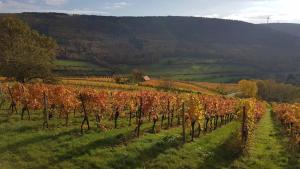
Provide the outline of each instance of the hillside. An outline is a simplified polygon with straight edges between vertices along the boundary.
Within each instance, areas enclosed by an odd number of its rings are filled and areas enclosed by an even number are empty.
[[[265,24],[263,25],[271,28],[275,30],[281,31],[282,32],[287,33],[294,36],[300,37],[300,24],[286,23],[272,23],[268,24]]]
[[[290,73],[296,76],[299,71],[300,59],[299,55],[300,51],[300,38],[268,28],[264,26],[252,24],[245,22],[215,19],[188,17],[121,17],[99,16],[71,15],[52,13],[22,13],[24,14],[16,14],[25,21],[33,28],[44,34],[54,37],[59,43],[61,48],[59,58],[62,59],[74,60],[95,63],[102,67],[108,68],[112,72],[129,73],[133,68],[138,68],[151,76],[162,77],[184,80],[229,81],[234,81],[240,78],[256,77],[265,78],[273,77],[284,81]]]

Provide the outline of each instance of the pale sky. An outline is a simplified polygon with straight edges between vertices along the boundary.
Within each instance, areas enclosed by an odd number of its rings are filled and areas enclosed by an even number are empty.
[[[270,16],[271,20],[270,22],[279,22],[300,23],[300,0],[0,0],[0,13],[38,12],[57,12],[73,14],[106,15],[115,16],[182,16],[208,17],[240,20],[255,23],[264,23],[267,21],[267,17]]]

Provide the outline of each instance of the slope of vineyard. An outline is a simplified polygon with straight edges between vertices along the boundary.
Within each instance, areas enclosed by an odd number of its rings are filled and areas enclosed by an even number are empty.
[[[29,84],[10,83],[1,84],[0,91],[0,129],[4,134],[0,136],[0,168],[28,168],[28,166],[36,168],[63,168],[163,168],[169,167],[174,168],[226,168],[232,165],[241,165],[246,153],[254,154],[252,149],[260,132],[261,125],[269,121],[265,120],[260,122],[261,117],[265,114],[267,103],[254,99],[240,99],[232,97],[173,91],[166,92],[154,90],[150,90],[106,89],[84,85],[75,84],[71,85]],[[85,79],[86,83],[102,80],[106,83],[110,83],[108,79]],[[245,164],[246,168],[253,165]]]
[[[62,168],[70,168],[74,169],[85,168],[89,169],[102,168],[141,168],[145,166],[156,166],[160,168],[168,165],[172,166],[176,166],[176,162],[181,163],[179,166],[196,166],[200,163],[205,164],[207,155],[220,145],[237,127],[239,123],[232,123],[211,133],[197,139],[192,143],[188,143],[183,147],[179,146],[181,137],[181,128],[173,128],[168,130],[164,130],[154,135],[146,131],[152,126],[148,124],[143,127],[144,135],[138,139],[131,136],[134,126],[127,128],[127,120],[120,120],[120,128],[105,131],[97,130],[92,130],[86,133],[83,137],[78,134],[78,127],[82,119],[77,115],[70,123],[68,127],[53,128],[49,130],[42,130],[40,126],[39,114],[34,114],[31,121],[19,121],[19,115],[13,115],[11,121],[4,124],[6,112],[0,110],[0,121],[1,119],[0,129],[1,133],[0,138],[0,168],[10,169],[21,168],[51,168],[55,169]],[[113,127],[112,121],[105,121],[106,125]],[[60,120],[56,120],[52,123],[59,124],[65,123]],[[165,160],[164,156],[168,157],[173,156]],[[187,159],[181,157],[189,157]],[[214,163],[209,164],[214,165]]]
[[[199,136],[204,129],[206,133],[211,132],[233,120],[233,116],[235,104],[235,100],[223,98],[218,96],[202,96],[186,94],[182,95],[177,95],[170,93],[151,91],[101,91],[90,88],[76,88],[59,85],[29,84],[22,84],[16,83],[1,86],[1,100],[7,100],[6,104],[1,106],[9,106],[8,110],[2,111],[1,116],[4,115],[3,122],[7,122],[2,129],[6,128],[10,121],[15,121],[17,116],[21,121],[29,119],[27,123],[43,121],[43,130],[40,124],[40,129],[34,127],[34,130],[38,129],[39,136],[35,136],[34,140],[21,137],[22,140],[15,142],[7,140],[2,147],[3,152],[2,156],[7,157],[7,153],[15,150],[19,151],[19,145],[24,143],[25,145],[33,143],[38,144],[35,140],[41,140],[45,141],[49,139],[56,138],[56,135],[52,136],[46,136],[50,128],[56,130],[58,126],[70,127],[74,130],[60,136],[63,137],[76,137],[76,132],[73,124],[80,124],[79,120],[83,118],[81,125],[81,134],[86,121],[88,131],[84,135],[89,135],[92,122],[96,125],[97,130],[108,133],[121,132],[109,140],[89,143],[86,147],[82,147],[77,143],[75,147],[72,147],[71,153],[62,154],[56,154],[55,158],[51,158],[53,163],[58,164],[63,163],[69,159],[78,157],[82,152],[87,153],[91,152],[90,147],[100,147],[100,152],[106,152],[105,147],[101,148],[101,144],[109,146],[125,145],[133,143],[141,136],[146,136],[151,133],[162,133],[155,137],[158,141],[153,143],[158,152],[154,151],[156,153],[165,151],[159,149],[162,143],[166,149],[176,147],[182,144],[182,137],[184,142]],[[186,132],[190,131],[192,135],[186,134],[181,137],[179,123],[187,128]],[[0,164],[4,166],[20,167],[24,161],[20,160],[19,162],[13,164],[7,163]],[[45,163],[34,162],[37,164],[27,163],[25,165],[35,166],[38,168],[45,167]],[[104,165],[115,167],[116,163],[107,159],[103,161]],[[177,134],[167,135],[159,139],[163,134],[165,129],[171,129],[166,132],[177,131]],[[84,163],[82,167],[100,167],[98,162],[92,165]],[[206,125],[201,127],[200,120],[206,120]],[[28,154],[26,154],[35,160],[37,154]],[[158,127],[155,125],[159,117],[162,120]],[[147,150],[149,143],[142,144]],[[138,159],[142,158],[134,151]],[[21,117],[16,111],[21,110]],[[42,114],[38,114],[38,110],[42,110]],[[130,166],[126,161],[123,165]],[[138,140],[136,144],[144,143]],[[38,156],[48,156],[43,153]],[[92,115],[96,119],[89,119]],[[32,132],[32,125],[28,130]],[[27,129],[26,128],[22,135],[24,135]],[[129,120],[123,117],[128,117],[129,114]],[[3,138],[12,139],[4,136]],[[29,153],[33,150],[27,150]],[[73,166],[73,163],[67,165]],[[146,129],[151,126],[150,130]],[[134,165],[142,165],[138,163]]]
[[[239,88],[238,84],[232,83],[217,83],[201,82],[189,82],[191,83],[198,86],[206,89],[209,90],[217,92],[224,94],[228,94],[235,93],[239,92]]]
[[[128,84],[118,84],[112,81],[109,81],[112,79],[98,79],[100,78],[93,80],[89,79],[75,78],[64,78],[61,80],[61,84],[69,86],[73,86],[89,87],[101,89],[110,89],[129,90],[153,90],[153,88],[145,86],[132,85]]]
[[[203,94],[214,95],[225,94],[226,92],[231,93],[231,91],[235,91],[237,85],[231,84],[205,83],[204,81],[203,84],[206,84],[202,86],[197,83],[183,81],[167,80],[162,80],[156,79],[139,83],[139,85],[127,84],[120,84],[116,83],[112,77],[85,77],[87,78],[79,77],[64,77],[60,79],[62,84],[66,85],[75,86],[86,86],[98,88],[108,89],[112,89],[135,90],[151,90],[153,89],[172,90],[184,92],[198,92]],[[224,91],[223,93],[219,91]]]
[[[146,82],[140,83],[144,86],[149,86],[158,88],[175,89],[176,89],[184,91],[190,91],[199,92],[203,94],[207,94],[212,95],[218,94],[217,92],[210,90],[207,89],[203,87],[200,87],[196,85],[186,82],[175,81],[167,80],[161,80],[155,79],[157,80],[144,81]]]

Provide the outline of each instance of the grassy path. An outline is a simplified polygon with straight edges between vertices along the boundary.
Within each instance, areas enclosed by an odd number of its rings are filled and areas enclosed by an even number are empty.
[[[236,158],[236,154],[231,147],[230,140],[232,140],[233,134],[238,128],[239,124],[238,122],[233,122],[229,124],[220,128],[213,132],[200,137],[193,142],[186,144],[179,149],[173,148],[166,151],[160,154],[155,158],[144,164],[143,168],[170,169],[189,169],[210,168],[208,169],[216,168],[220,168],[220,166],[227,166]],[[220,156],[225,158],[219,158]]]
[[[214,166],[225,163],[229,164],[230,160],[219,161],[215,162],[215,155],[224,149],[224,144],[226,140],[230,140],[231,135],[238,127],[238,122],[233,122],[211,133],[204,135],[192,142],[181,146],[181,127],[168,129],[155,134],[147,132],[152,124],[146,124],[142,126],[143,134],[140,138],[132,137],[134,126],[127,128],[127,119],[120,120],[119,129],[111,129],[105,132],[97,130],[94,126],[90,131],[86,131],[84,135],[80,135],[79,128],[82,117],[72,118],[69,128],[61,125],[62,120],[55,119],[51,121],[52,127],[46,130],[42,130],[40,116],[38,112],[33,115],[31,121],[26,120],[21,121],[19,115],[13,115],[9,120],[5,120],[6,116],[4,112],[0,113],[0,129],[1,133],[0,138],[0,168],[10,169],[17,168],[49,168],[53,169],[64,168],[83,168],[87,169],[94,168],[115,169],[120,168],[124,169],[143,168],[198,168],[204,164],[210,164]],[[108,127],[113,122],[106,122]]]
[[[249,154],[248,156],[244,156],[234,162],[231,168],[260,169],[300,169],[300,161],[299,154],[293,153],[287,150],[288,143],[287,138],[281,134],[281,126],[274,121],[273,120],[270,112],[267,112],[265,116],[261,120],[258,124],[256,129],[254,138],[253,143],[250,148]]]

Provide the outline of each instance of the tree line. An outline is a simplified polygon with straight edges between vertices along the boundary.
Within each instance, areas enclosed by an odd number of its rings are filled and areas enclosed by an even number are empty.
[[[241,80],[239,83],[240,91],[242,92],[241,96],[244,97],[254,97],[262,99],[271,102],[299,102],[300,100],[300,87],[289,84],[279,83],[273,80]]]

